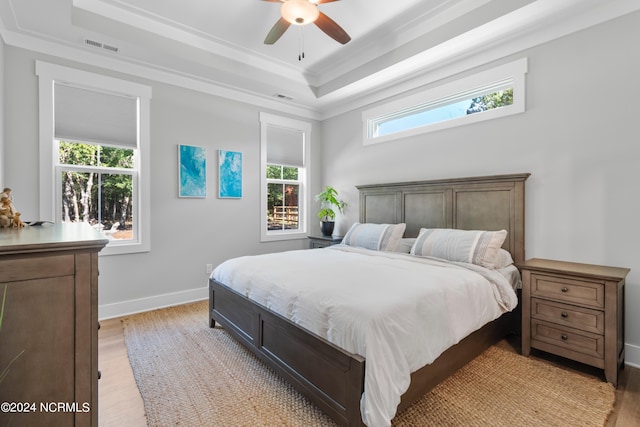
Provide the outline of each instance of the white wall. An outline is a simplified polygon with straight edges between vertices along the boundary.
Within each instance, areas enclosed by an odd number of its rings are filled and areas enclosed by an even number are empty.
[[[279,242],[260,243],[259,162],[259,108],[201,93],[98,69],[8,46],[5,50],[6,78],[6,136],[6,185],[12,187],[15,203],[25,219],[36,219],[38,211],[38,93],[37,78],[34,72],[34,60],[38,59],[152,85],[151,114],[151,251],[147,253],[100,257],[100,281],[99,292],[100,318],[109,317],[208,297],[206,263],[216,265],[224,260],[236,256],[308,247],[308,239]],[[207,150],[207,199],[177,198],[177,144],[204,146]],[[243,152],[243,199],[217,199],[217,149]],[[312,194],[317,193],[320,186],[319,147],[321,136],[319,123],[314,123],[312,133],[312,158],[317,159],[311,164]]]
[[[527,110],[524,114],[370,146],[362,146],[360,110],[324,121],[323,176],[326,183],[336,186],[352,205],[339,225],[342,232],[358,217],[356,185],[363,184],[524,172],[533,173],[526,184],[526,257],[539,257],[631,268],[626,285],[626,360],[640,366],[640,260],[637,244],[640,239],[640,204],[638,166],[640,157],[638,103],[640,96],[640,55],[628,45],[640,37],[640,13],[631,15],[537,47],[505,60],[528,56],[529,70],[527,77]]]

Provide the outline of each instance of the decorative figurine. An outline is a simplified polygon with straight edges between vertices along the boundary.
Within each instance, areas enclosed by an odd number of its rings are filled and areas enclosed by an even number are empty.
[[[11,203],[10,198],[3,193],[0,196],[0,227],[5,228],[10,227],[12,217],[13,217],[11,209]]]
[[[12,202],[11,197],[11,189],[7,187],[3,189],[2,193],[0,193],[0,228],[6,228],[11,227],[13,219],[16,214],[16,209]],[[18,218],[20,224],[24,227],[24,223]]]
[[[18,229],[23,228],[26,226],[25,225],[20,218],[20,212],[15,212],[13,218],[13,222],[12,227]]]

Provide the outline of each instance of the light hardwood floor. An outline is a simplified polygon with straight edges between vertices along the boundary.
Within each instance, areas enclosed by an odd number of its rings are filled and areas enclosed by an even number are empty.
[[[143,427],[147,425],[142,399],[135,382],[125,346],[122,324],[118,318],[102,321],[99,333],[99,366],[102,376],[99,382],[99,427]],[[616,400],[613,414],[609,417],[606,427],[635,427],[640,426],[640,369],[627,366],[622,372],[619,386],[616,392]],[[602,378],[601,371],[540,352],[533,351],[531,356],[586,375],[594,375]],[[500,342],[501,347],[519,353],[520,343],[518,337],[514,337]]]
[[[98,417],[99,427],[146,427],[147,425],[143,402],[135,381],[125,345],[122,324],[119,319],[101,321],[98,344],[99,369],[101,373],[101,378],[98,383],[99,389]]]

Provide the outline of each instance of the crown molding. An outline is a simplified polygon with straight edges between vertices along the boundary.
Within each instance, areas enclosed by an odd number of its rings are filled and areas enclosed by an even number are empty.
[[[196,46],[202,50],[247,64],[257,69],[268,69],[288,80],[308,84],[303,75],[303,69],[249,50],[227,41],[212,37],[199,30],[162,17],[120,2],[120,6],[115,6],[99,0],[73,0],[73,8],[107,18],[135,28],[191,46]],[[81,21],[82,17],[77,17],[76,21]]]
[[[640,3],[636,0],[563,0],[538,0],[511,13],[370,74],[363,72],[361,78],[333,87],[324,86],[310,89],[315,92],[316,98],[305,101],[281,100],[241,87],[241,79],[232,84],[132,59],[97,53],[68,42],[43,38],[20,29],[7,29],[7,23],[0,21],[0,34],[6,44],[115,72],[152,80],[241,102],[262,108],[313,120],[324,120],[410,91],[417,88],[501,59],[550,41],[627,14],[640,10]]]
[[[539,1],[427,50],[324,95],[319,95],[321,118],[323,120],[357,109],[467,71],[521,52],[534,47],[625,15],[640,10],[640,3],[636,0],[610,0],[603,2],[596,0],[566,0],[562,2],[555,0],[537,0]],[[587,8],[582,7],[586,1],[594,6]],[[536,16],[535,21],[526,23],[532,16]],[[493,27],[502,29],[494,32]]]
[[[6,45],[33,51],[38,53],[84,64],[116,72],[172,85],[248,104],[255,106],[314,120],[319,120],[321,113],[316,107],[293,103],[287,103],[259,94],[250,92],[237,87],[232,87],[219,82],[209,81],[194,75],[131,60],[112,57],[91,52],[56,41],[52,41],[8,30],[3,25],[0,29],[0,35]]]

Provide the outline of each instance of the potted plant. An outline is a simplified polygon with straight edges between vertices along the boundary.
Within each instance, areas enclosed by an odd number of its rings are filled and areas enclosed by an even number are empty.
[[[343,209],[347,207],[347,203],[338,199],[338,193],[336,189],[330,186],[326,186],[323,192],[320,193],[315,196],[315,200],[321,203],[321,209],[318,213],[318,217],[321,222],[321,231],[324,236],[332,236],[334,228],[336,212],[333,210],[336,209],[342,213]]]

